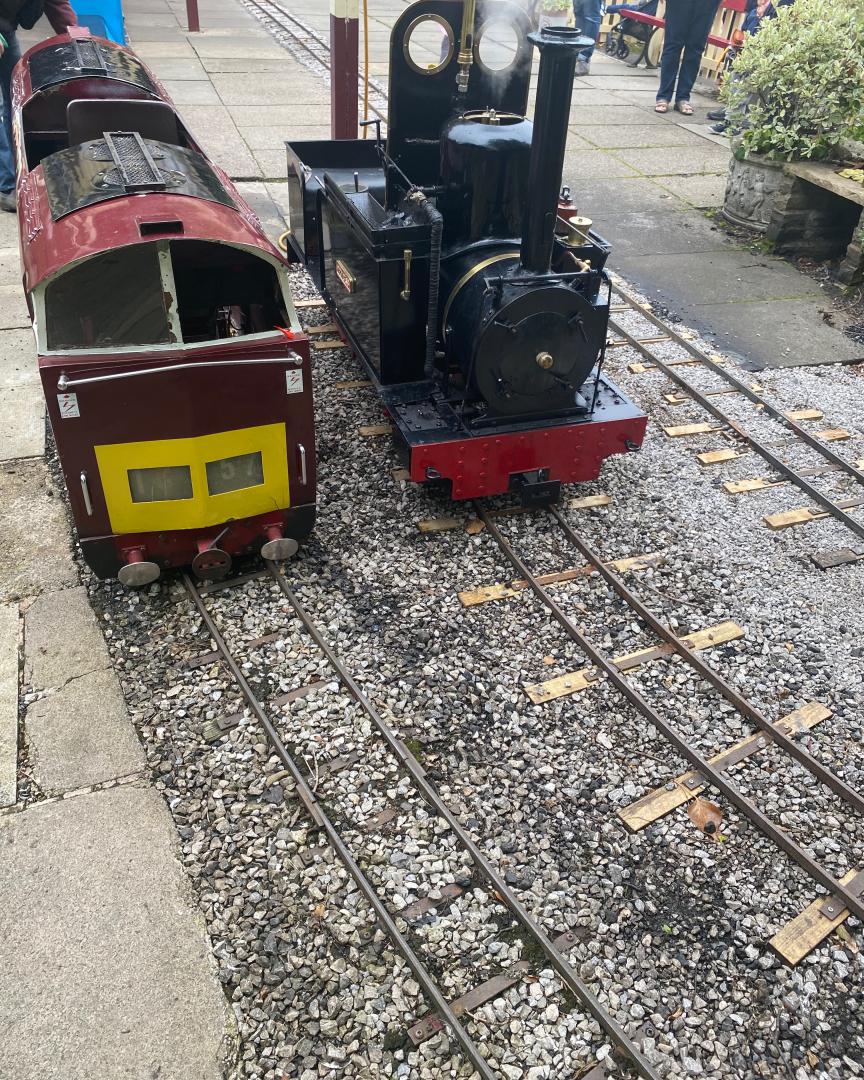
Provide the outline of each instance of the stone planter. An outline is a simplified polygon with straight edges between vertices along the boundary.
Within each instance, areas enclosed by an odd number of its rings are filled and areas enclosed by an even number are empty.
[[[722,214],[730,223],[764,233],[768,229],[777,197],[787,193],[791,185],[790,178],[783,173],[784,163],[766,159],[758,155],[747,155],[743,159],[733,156],[730,162],[729,173]]]

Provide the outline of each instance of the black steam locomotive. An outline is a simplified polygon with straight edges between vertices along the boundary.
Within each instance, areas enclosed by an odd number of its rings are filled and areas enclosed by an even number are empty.
[[[485,2],[477,16],[474,0],[418,0],[400,16],[391,32],[388,139],[352,140],[289,143],[290,245],[318,283],[348,341],[366,364],[407,456],[411,477],[418,482],[447,479],[456,500],[520,489],[525,503],[555,500],[562,483],[596,478],[606,456],[639,448],[647,420],[602,373],[611,288],[603,268],[610,248],[582,219],[561,217],[560,191],[576,55],[589,42],[575,29],[554,27],[533,32],[524,11],[507,0]],[[534,124],[526,119],[533,45],[540,53]]]

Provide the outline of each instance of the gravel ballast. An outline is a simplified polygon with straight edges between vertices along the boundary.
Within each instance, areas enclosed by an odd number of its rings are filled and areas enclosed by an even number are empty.
[[[368,694],[423,764],[448,803],[549,934],[574,931],[570,961],[618,1022],[633,1032],[651,1023],[644,1050],[663,1076],[845,1078],[860,1075],[864,1050],[860,927],[854,918],[792,970],[779,963],[766,941],[819,893],[804,873],[721,798],[720,840],[697,831],[683,808],[636,834],[628,833],[615,811],[688,768],[607,682],[543,705],[532,705],[523,686],[587,666],[584,656],[531,594],[464,609],[456,593],[515,576],[488,532],[420,534],[416,522],[449,514],[468,521],[472,510],[391,476],[400,463],[388,438],[360,438],[357,428],[385,419],[371,389],[337,390],[335,382],[364,376],[347,349],[314,353],[320,516],[312,538],[285,570],[299,597]],[[88,581],[154,776],[177,821],[184,861],[197,892],[242,1037],[237,1077],[456,1077],[472,1073],[441,1035],[415,1049],[403,1034],[426,1010],[413,976],[377,928],[359,892],[310,827],[290,784],[220,664],[189,670],[183,662],[213,648],[184,590],[170,577],[138,594]],[[694,453],[730,444],[719,434],[669,440],[661,427],[709,419],[694,405],[669,406],[661,396],[672,389],[659,372],[628,373],[635,352],[613,349],[606,368],[651,418],[643,451],[606,462],[599,481],[565,491],[564,510],[573,527],[608,559],[662,551],[663,562],[626,578],[678,634],[735,619],[746,635],[701,655],[773,720],[814,699],[834,711],[800,743],[857,789],[864,788],[862,746],[864,562],[822,573],[810,562],[813,551],[857,545],[846,529],[829,519],[774,534],[762,522],[764,515],[808,503],[791,485],[732,497],[720,482],[770,473],[756,454],[703,470]],[[281,732],[313,775],[327,758],[357,748],[362,762],[319,780],[322,797],[393,911],[453,880],[466,884],[462,897],[409,931],[450,997],[523,957],[535,962],[534,975],[473,1013],[468,1027],[506,1076],[573,1077],[608,1051],[608,1041],[536,957],[435,819],[429,817],[272,583],[264,579],[206,597],[208,605],[262,699],[320,680],[326,685],[273,714]],[[757,753],[730,774],[743,791],[836,875],[864,865],[862,821],[777,750]],[[664,660],[633,670],[627,677],[702,752],[713,753],[753,730],[679,660]],[[834,367],[758,373],[764,393],[787,408],[818,407],[826,416],[814,428],[847,427],[856,438],[834,448],[854,459],[864,455],[860,372]],[[551,588],[569,617],[612,656],[653,644],[655,639],[595,575]],[[582,562],[547,514],[500,518],[501,529],[537,572],[559,571]],[[784,432],[729,395],[721,406],[769,441],[785,439]],[[240,711],[242,722],[213,743],[201,734],[208,722]],[[399,811],[393,827],[367,835],[361,822],[391,804]],[[568,497],[609,493],[607,507],[569,511]],[[654,334],[636,314],[615,317],[638,335]],[[247,652],[245,642],[276,631],[279,640]],[[297,296],[313,296],[307,277],[296,271]],[[309,309],[308,318],[327,322],[324,309]]]

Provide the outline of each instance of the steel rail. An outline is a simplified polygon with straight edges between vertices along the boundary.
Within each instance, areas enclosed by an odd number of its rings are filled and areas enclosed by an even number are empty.
[[[657,327],[663,330],[665,334],[755,404],[767,415],[784,424],[798,437],[827,460],[859,482],[864,484],[864,471],[834,451],[827,445],[753,389],[745,382],[716,362],[709,354],[677,332],[618,285],[613,284],[612,289],[626,301],[630,308]]]
[[[246,700],[283,765],[291,774],[299,797],[313,821],[323,829],[331,846],[372,908],[381,926],[403,957],[420,984],[427,998],[454,1034],[466,1056],[484,1080],[498,1080],[434,981],[421,960],[399,930],[390,914],[342,839],[334,824],[324,810],[253,691],[191,579],[184,573],[183,582],[210,635],[224,659]]]
[[[510,912],[541,948],[550,965],[558,974],[565,985],[598,1022],[645,1080],[659,1080],[658,1075],[631,1040],[582,981],[572,966],[553,944],[546,933],[515,895],[444,802],[437,790],[426,777],[425,770],[383,718],[335,652],[324,638],[288,583],[283,573],[271,563],[270,572],[309,635],[323,653],[346,687],[375,726],[390,750],[410,776],[426,801],[449,827],[471,858],[475,866],[491,885]]]
[[[243,0],[247,5],[258,10],[266,18],[273,22],[288,35],[318,63],[329,71],[330,65],[330,47],[328,42],[312,28],[306,25],[290,12],[273,0]],[[369,78],[369,86],[386,101],[386,94],[376,80]],[[370,110],[382,120],[386,121],[384,114],[374,104],[370,104]],[[310,46],[303,36],[298,36],[297,31],[316,44],[321,51],[320,53]]]
[[[572,622],[505,538],[498,527],[479,503],[475,503],[476,512],[509,561],[570,637],[599,669],[604,672],[612,684],[710,784],[718,790],[768,838],[783,850],[816,882],[840,899],[847,908],[860,919],[864,917],[864,900],[830,875],[800,845],[763,813],[707,759],[691,746],[673,725],[667,722],[644,697],[624,676],[617,664],[587,638]]]
[[[777,727],[755,706],[740,694],[703,659],[646,607],[624,581],[572,527],[555,506],[550,511],[567,538],[606,581],[616,593],[652,630],[656,635],[672,646],[681,658],[724,697],[734,708],[768,735],[774,742],[859,813],[864,814],[864,796],[816,759],[795,740]]]
[[[864,539],[864,523],[855,519],[833,500],[811,484],[798,472],[770,450],[766,445],[747,432],[740,424],[725,413],[672,367],[654,354],[634,336],[610,318],[609,323],[630,345],[649,360],[670,379],[688,393],[694,400],[719,421],[731,429],[780,473],[797,486],[815,502],[859,537]],[[822,455],[835,463],[843,463],[841,467],[864,482],[864,474],[832,452]],[[806,442],[822,451],[827,449],[813,439],[808,433],[804,432]],[[725,375],[729,375],[706,357],[704,361]],[[756,396],[757,403],[762,404],[762,399]],[[792,430],[801,431],[797,424]],[[641,308],[637,308],[638,312],[643,315]],[[790,426],[795,423],[785,420]],[[686,345],[685,339],[680,340]]]

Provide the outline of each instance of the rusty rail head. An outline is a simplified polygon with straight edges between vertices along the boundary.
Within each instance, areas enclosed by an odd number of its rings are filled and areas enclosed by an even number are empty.
[[[776,726],[754,705],[748,701],[725,680],[694,650],[659,620],[639,599],[615,570],[602,561],[601,557],[572,528],[556,507],[550,510],[567,538],[613,589],[620,598],[660,637],[670,645],[686,663],[711,685],[738,711],[768,735],[774,742],[859,813],[864,814],[864,796],[816,759],[797,742]]]
[[[606,1010],[579,977],[576,971],[524,906],[448,807],[427,777],[424,769],[380,714],[323,636],[290,587],[283,573],[272,564],[269,570],[306,630],[327,658],[345,686],[365,712],[399,763],[410,775],[425,800],[440,818],[445,821],[461,845],[469,854],[476,868],[495,890],[502,902],[541,949],[549,963],[580,1003],[596,1020],[644,1080],[660,1080],[658,1075],[631,1039]]]

